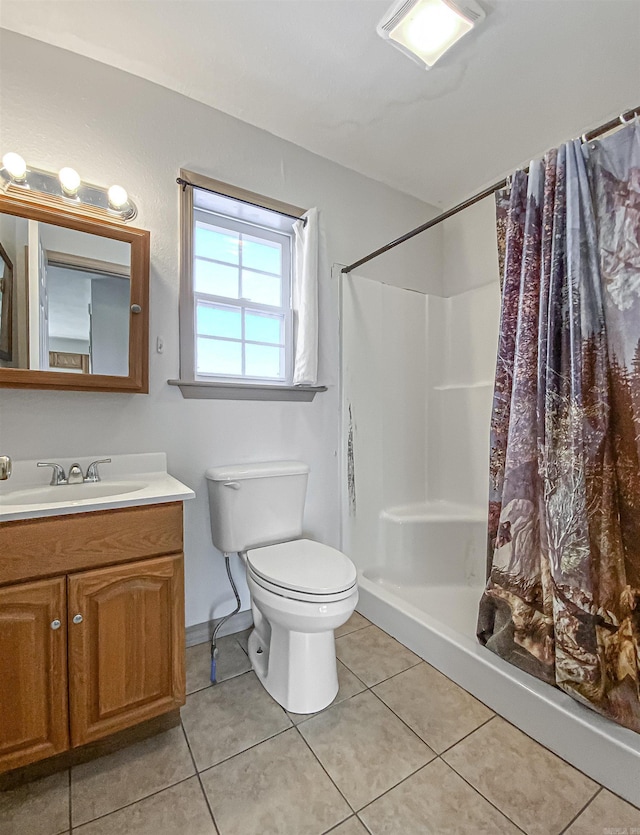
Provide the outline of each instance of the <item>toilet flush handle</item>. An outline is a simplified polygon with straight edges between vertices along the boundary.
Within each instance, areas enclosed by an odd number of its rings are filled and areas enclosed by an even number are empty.
[[[227,487],[234,490],[239,490],[241,486],[239,482],[235,481],[224,482],[223,486]]]

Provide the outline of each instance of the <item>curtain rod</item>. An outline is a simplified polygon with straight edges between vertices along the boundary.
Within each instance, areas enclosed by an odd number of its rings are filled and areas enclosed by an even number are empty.
[[[307,223],[308,218],[290,214],[274,209],[269,208],[260,204],[245,200],[236,197],[232,197],[219,191],[199,185],[194,184],[183,178],[178,177],[175,182],[181,186],[184,192],[187,186],[198,189],[250,206],[275,213],[280,215],[297,221],[302,220],[305,227]]]
[[[506,187],[512,177],[507,177],[435,217],[368,255],[341,269],[341,274],[348,274],[356,268],[381,255],[412,238],[444,221],[489,196],[495,192]],[[598,127],[582,134],[580,138],[583,144],[614,129],[630,122],[633,117],[640,116],[640,106],[622,113],[617,117]]]

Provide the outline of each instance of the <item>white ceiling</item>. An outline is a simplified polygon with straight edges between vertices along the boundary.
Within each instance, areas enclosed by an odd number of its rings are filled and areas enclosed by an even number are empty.
[[[436,205],[450,206],[552,146],[640,103],[640,0],[479,0],[487,12],[487,20],[449,52],[438,66],[427,73],[375,35],[376,24],[390,3],[385,0],[28,0],[1,0],[0,26],[124,69],[212,106],[364,174]]]

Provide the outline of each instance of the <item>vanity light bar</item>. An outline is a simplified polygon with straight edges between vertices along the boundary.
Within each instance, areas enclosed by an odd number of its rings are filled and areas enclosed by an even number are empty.
[[[9,152],[2,157],[2,166],[0,170],[0,186],[5,193],[27,197],[31,194],[45,197],[48,201],[57,206],[63,205],[67,208],[74,208],[88,207],[99,215],[128,222],[137,216],[137,207],[122,186],[116,185],[107,188],[90,184],[82,181],[79,174],[72,168],[64,167],[56,174],[40,169],[28,166],[20,155],[14,152]]]

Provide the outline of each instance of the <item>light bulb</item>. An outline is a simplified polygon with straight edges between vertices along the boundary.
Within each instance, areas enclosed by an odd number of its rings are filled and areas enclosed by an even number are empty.
[[[81,179],[78,173],[73,169],[69,167],[65,167],[59,170],[58,176],[63,190],[68,196],[75,196],[81,183]]]
[[[14,181],[15,180],[22,180],[25,178],[27,166],[24,159],[18,154],[14,152],[9,152],[2,157],[2,165]]]
[[[116,185],[112,185],[108,190],[108,200],[111,207],[118,210],[125,206],[128,201],[128,195],[126,190],[122,186]]]
[[[407,26],[407,39],[414,48],[427,54],[435,52],[445,44],[451,41],[453,37],[457,32],[461,18],[446,5],[438,3],[426,6],[419,10]]]

